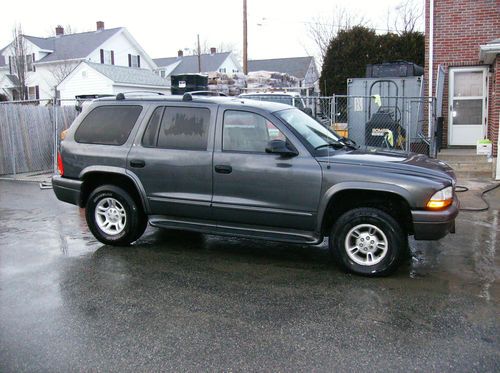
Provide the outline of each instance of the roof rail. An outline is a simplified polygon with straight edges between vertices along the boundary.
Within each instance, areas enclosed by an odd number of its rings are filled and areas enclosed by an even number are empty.
[[[206,91],[202,90],[200,91],[194,91],[188,92],[189,94],[197,96],[218,96],[227,97],[227,95],[221,92],[217,91]]]
[[[187,92],[183,94],[182,101],[192,101],[193,99],[192,95],[190,94],[192,93]]]
[[[127,95],[132,94],[132,95],[136,94],[147,95],[155,95],[164,96],[164,93],[160,92],[146,91],[137,90],[139,91],[132,91],[126,92]],[[123,100],[126,98],[125,93],[118,93],[116,96],[116,100]]]

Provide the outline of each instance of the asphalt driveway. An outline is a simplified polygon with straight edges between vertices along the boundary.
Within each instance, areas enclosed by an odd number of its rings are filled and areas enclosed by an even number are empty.
[[[413,371],[500,371],[500,258],[500,189],[488,196],[494,207],[488,212],[459,214],[456,234],[437,242],[411,242],[414,256],[391,278],[371,279],[345,274],[330,262],[326,244],[312,247],[214,236],[149,228],[143,238],[130,248],[103,247],[88,231],[82,210],[56,200],[51,190],[40,190],[35,183],[0,181],[0,372],[136,371]]]

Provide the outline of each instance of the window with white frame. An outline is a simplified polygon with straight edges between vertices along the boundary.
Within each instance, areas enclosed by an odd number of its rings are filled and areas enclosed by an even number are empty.
[[[138,55],[130,55],[130,67],[140,67],[140,56]]]
[[[219,68],[219,72],[222,73],[226,73],[226,68]]]
[[[32,87],[28,87],[28,100],[34,100],[38,99],[38,97],[37,90],[38,90],[37,86],[30,86]]]
[[[160,76],[163,78],[165,78],[165,70],[160,70]]]
[[[26,70],[29,72],[34,71],[33,66],[33,55],[31,54],[27,55],[26,56]]]
[[[104,50],[104,64],[111,64],[113,63],[112,58],[112,51],[110,50]]]

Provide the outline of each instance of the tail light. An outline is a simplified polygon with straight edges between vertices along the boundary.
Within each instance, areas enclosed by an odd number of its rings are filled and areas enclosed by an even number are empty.
[[[57,166],[59,174],[62,176],[64,175],[64,171],[63,162],[60,152],[58,152],[57,155]]]

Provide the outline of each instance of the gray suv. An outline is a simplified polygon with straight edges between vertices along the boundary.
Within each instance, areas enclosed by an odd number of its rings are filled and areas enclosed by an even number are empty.
[[[454,193],[455,177],[453,171],[446,164],[423,155],[363,148],[327,129],[299,109],[277,103],[219,97],[202,97],[186,94],[182,97],[128,98],[123,95],[97,100],[83,111],[67,132],[58,157],[59,175],[53,177],[53,188],[58,199],[85,208],[89,228],[98,240],[108,245],[127,245],[141,237],[148,223],[156,227],[313,245],[329,236],[329,246],[335,260],[347,270],[368,276],[385,275],[393,271],[407,251],[409,234],[418,240],[436,240],[453,231],[459,205]]]

